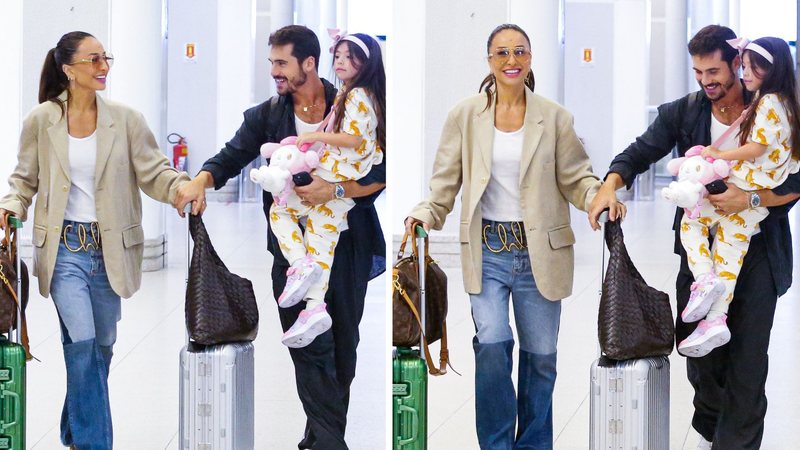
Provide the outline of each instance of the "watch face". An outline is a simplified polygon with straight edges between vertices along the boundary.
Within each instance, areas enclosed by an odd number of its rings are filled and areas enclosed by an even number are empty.
[[[760,197],[757,193],[753,192],[755,193],[751,193],[750,201],[752,209],[760,206],[760,201],[761,201]]]

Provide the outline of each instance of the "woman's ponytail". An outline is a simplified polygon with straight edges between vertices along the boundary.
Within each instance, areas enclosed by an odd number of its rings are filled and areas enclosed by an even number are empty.
[[[68,86],[69,82],[65,74],[61,69],[56,59],[56,48],[52,48],[48,52],[44,62],[40,78],[38,102],[43,103],[49,100],[57,101],[61,103],[57,98]]]
[[[44,62],[40,78],[38,99],[40,104],[50,100],[58,104],[61,109],[63,115],[65,108],[64,103],[57,97],[69,87],[69,81],[66,75],[62,69],[62,66],[71,62],[82,40],[88,37],[93,37],[91,34],[80,31],[75,31],[63,35],[60,39],[55,47],[49,50]]]

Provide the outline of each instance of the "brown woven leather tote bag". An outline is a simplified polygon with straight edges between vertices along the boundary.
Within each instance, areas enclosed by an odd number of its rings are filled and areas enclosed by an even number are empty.
[[[602,291],[598,319],[598,330],[601,349],[606,356],[615,360],[622,360],[670,354],[673,348],[674,336],[674,324],[668,295],[647,285],[630,258],[624,243],[622,230],[619,221],[605,222],[605,240],[610,252],[609,261],[602,287]]]
[[[255,295],[251,282],[230,272],[215,251],[201,217],[190,215],[189,225],[194,244],[187,287],[185,312],[187,329],[191,340],[199,344],[210,345],[240,341],[252,341],[257,337],[259,315]]]

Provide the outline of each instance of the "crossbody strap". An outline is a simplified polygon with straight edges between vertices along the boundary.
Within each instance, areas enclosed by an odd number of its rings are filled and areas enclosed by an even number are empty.
[[[437,376],[446,374],[449,361],[449,353],[447,346],[446,319],[442,324],[443,327],[440,351],[440,363],[438,368],[434,365],[425,331],[422,325],[420,314],[415,306],[399,282],[396,268],[394,274],[395,278],[394,287],[400,294],[412,312],[419,326],[424,343],[422,350],[424,354],[431,375]]]
[[[21,344],[25,351],[27,360],[35,359],[30,351],[29,337],[28,337],[26,317],[25,311],[20,303],[14,285],[13,287],[6,276],[2,276],[2,282],[14,300],[16,307],[21,313],[21,324],[17,324],[21,333]],[[22,276],[22,274],[18,274],[17,276]]]
[[[710,145],[718,149],[719,147],[732,133],[736,132],[746,116],[749,112],[749,108],[746,108],[742,113],[725,131],[722,135]],[[712,113],[713,116],[713,110]]]

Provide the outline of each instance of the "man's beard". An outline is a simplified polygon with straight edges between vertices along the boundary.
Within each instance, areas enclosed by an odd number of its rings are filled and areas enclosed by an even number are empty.
[[[719,101],[724,98],[734,85],[737,79],[733,76],[730,80],[730,82],[724,85],[719,82],[719,87],[718,94],[714,97],[708,97],[712,103]],[[698,83],[701,89],[705,92],[706,86],[699,82]],[[707,91],[706,93],[707,97],[708,95]]]
[[[287,79],[287,88],[288,92],[292,93],[296,92],[299,88],[305,84],[307,80],[307,75],[301,71],[297,78],[291,80]]]

